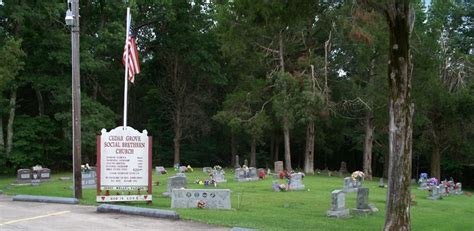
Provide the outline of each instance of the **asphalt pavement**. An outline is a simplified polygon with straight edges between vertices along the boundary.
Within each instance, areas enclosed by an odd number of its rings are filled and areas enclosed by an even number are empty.
[[[230,230],[230,228],[214,226],[190,221],[180,220],[172,220],[144,217],[131,215],[108,213],[97,213],[95,206],[72,205],[62,204],[23,202],[12,201],[12,197],[4,195],[0,195],[0,231],[15,230],[33,230],[37,231],[50,230],[79,230],[83,231],[102,230],[205,230],[215,231],[220,230]]]

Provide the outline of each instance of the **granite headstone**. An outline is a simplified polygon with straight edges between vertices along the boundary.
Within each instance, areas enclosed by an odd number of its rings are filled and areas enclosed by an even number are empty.
[[[231,200],[230,196],[231,192],[229,189],[173,189],[171,196],[171,208],[195,208],[218,209],[231,209]],[[197,205],[200,204],[200,206]]]

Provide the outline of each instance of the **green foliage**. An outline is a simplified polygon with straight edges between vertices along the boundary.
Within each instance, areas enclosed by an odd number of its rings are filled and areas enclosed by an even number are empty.
[[[60,146],[49,144],[56,143],[61,143],[59,136],[61,131],[60,128],[56,122],[45,116],[32,117],[25,115],[21,115],[16,118],[14,126],[15,128],[15,134],[13,144],[12,153],[8,161],[12,166],[10,173],[19,168],[29,168],[34,165],[38,164],[50,167],[58,167],[60,163],[68,165],[69,161],[59,161],[55,158],[61,157],[64,158],[68,158],[68,155],[61,154]]]
[[[2,54],[0,57],[0,93],[2,93],[14,81],[14,79],[23,68],[24,64],[23,59],[25,55],[21,48],[21,43],[22,43],[21,39],[7,38],[2,45],[0,41],[0,54]],[[0,99],[1,99],[2,94],[0,94]]]

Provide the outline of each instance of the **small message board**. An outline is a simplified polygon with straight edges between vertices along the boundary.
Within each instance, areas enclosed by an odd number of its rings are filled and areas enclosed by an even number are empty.
[[[96,202],[103,202],[138,201],[152,201],[152,170],[151,163],[152,137],[147,135],[146,129],[141,133],[131,127],[125,127],[120,126],[108,132],[102,128],[102,134],[97,137],[97,191]]]

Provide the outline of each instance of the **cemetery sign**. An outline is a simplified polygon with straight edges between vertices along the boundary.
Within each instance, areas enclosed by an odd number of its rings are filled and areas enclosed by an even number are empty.
[[[97,137],[97,191],[96,202],[103,202],[134,201],[152,201],[152,173],[151,160],[152,140],[151,136],[147,136],[147,131],[145,130],[141,133],[131,127],[126,127],[120,126],[108,132],[102,128],[102,134]]]

